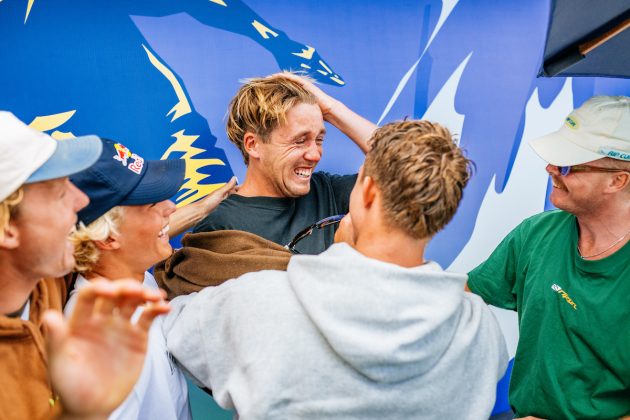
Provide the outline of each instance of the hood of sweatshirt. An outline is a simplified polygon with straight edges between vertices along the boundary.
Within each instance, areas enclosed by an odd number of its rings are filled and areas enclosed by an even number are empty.
[[[310,319],[337,355],[358,372],[373,381],[390,383],[402,381],[426,373],[437,363],[451,343],[460,321],[464,296],[464,286],[467,275],[444,272],[436,262],[429,262],[417,267],[407,268],[368,258],[346,244],[336,244],[318,256],[293,256],[287,269],[288,279],[295,296]]]

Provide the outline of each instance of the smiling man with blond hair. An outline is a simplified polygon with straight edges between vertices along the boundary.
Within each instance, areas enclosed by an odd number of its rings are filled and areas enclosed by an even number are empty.
[[[558,209],[533,216],[520,224],[508,235],[486,261],[469,273],[468,287],[490,304],[519,312],[519,338],[510,385],[509,398],[516,415],[550,419],[611,419],[630,415],[630,333],[629,329],[630,257],[630,97],[592,97],[568,116],[558,131],[530,142],[533,149],[546,163],[552,186],[550,200]]]
[[[348,200],[356,175],[335,175],[314,171],[322,157],[325,134],[324,121],[328,121],[349,137],[364,153],[367,149],[366,141],[376,126],[359,116],[312,84],[309,79],[287,73],[261,78],[249,79],[239,90],[228,107],[227,136],[239,149],[247,166],[246,176],[237,193],[224,200],[215,212],[210,214],[194,228],[194,232],[207,232],[219,230],[238,230],[250,232],[281,245],[288,243],[294,235],[308,225],[328,216],[346,213],[348,209]],[[298,248],[303,253],[319,253],[333,243],[333,230],[315,232],[312,238],[301,243]]]

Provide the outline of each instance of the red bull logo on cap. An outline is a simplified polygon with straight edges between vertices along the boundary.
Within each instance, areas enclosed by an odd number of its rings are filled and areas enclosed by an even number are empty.
[[[127,147],[117,142],[114,146],[116,150],[116,154],[112,157],[116,160],[121,162],[123,166],[127,167],[131,171],[137,174],[141,173],[144,163],[144,159],[136,154],[131,152]],[[134,162],[127,163],[130,158]]]

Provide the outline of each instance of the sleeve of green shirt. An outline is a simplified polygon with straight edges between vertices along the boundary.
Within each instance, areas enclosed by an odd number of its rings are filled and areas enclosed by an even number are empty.
[[[482,297],[486,303],[505,309],[517,310],[517,287],[519,275],[519,259],[522,247],[523,229],[523,223],[507,235],[486,261],[482,263],[469,273],[468,286],[472,292]]]

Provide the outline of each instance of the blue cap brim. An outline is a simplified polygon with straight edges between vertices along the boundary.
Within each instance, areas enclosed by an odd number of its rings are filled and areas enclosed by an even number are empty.
[[[145,161],[146,171],[138,184],[118,205],[140,205],[156,203],[173,197],[179,190],[184,183],[186,162],[182,159],[169,159],[171,160]]]
[[[49,159],[28,178],[25,183],[34,183],[69,176],[86,169],[95,163],[101,155],[102,149],[102,143],[99,137],[91,135],[81,137],[63,140],[59,140],[56,149]]]

